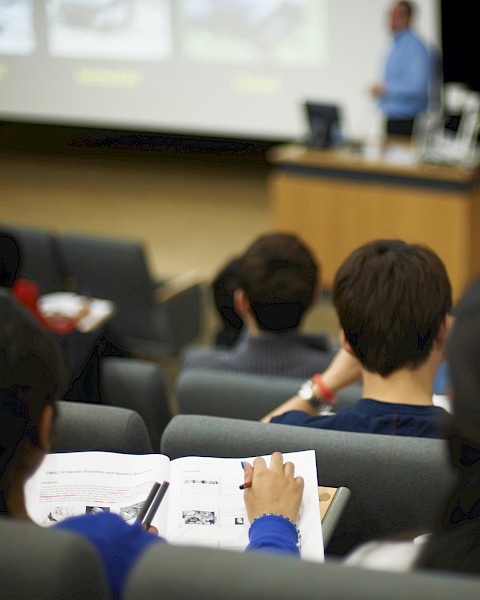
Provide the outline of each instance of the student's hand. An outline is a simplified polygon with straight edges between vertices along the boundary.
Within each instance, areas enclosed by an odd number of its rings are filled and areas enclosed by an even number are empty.
[[[141,526],[148,532],[156,536],[158,536],[159,532],[157,528],[151,525],[147,527],[144,525]]]
[[[294,477],[294,464],[290,462],[283,463],[283,455],[279,452],[274,452],[271,458],[270,467],[267,467],[265,460],[261,457],[256,458],[252,465],[246,462],[244,464],[244,471],[245,483],[252,482],[252,486],[244,490],[244,498],[249,522],[264,514],[277,514],[285,517],[294,522],[297,520],[305,482],[301,476]]]

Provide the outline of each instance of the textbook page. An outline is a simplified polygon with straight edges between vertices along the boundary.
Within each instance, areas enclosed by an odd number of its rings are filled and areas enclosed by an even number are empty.
[[[171,464],[171,478],[174,483],[169,489],[169,498],[166,537],[170,543],[207,545],[220,548],[243,550],[248,543],[249,524],[243,497],[243,491],[238,486],[245,481],[241,461],[246,460],[252,464],[255,458],[237,459],[198,457],[188,457],[173,460]],[[319,561],[324,561],[324,553],[319,504],[315,451],[284,453],[284,461],[292,461],[295,465],[295,475],[302,475],[305,481],[304,493],[300,510],[298,525],[301,534],[300,549],[303,558]],[[271,456],[265,456],[268,465]]]
[[[244,479],[241,461],[246,460],[253,464],[254,457],[239,459],[203,457],[188,457],[172,460],[161,454],[130,455],[107,452],[74,452],[48,454],[39,469],[26,483],[25,494],[27,511],[33,521],[43,526],[49,526],[67,517],[103,511],[118,513],[126,522],[133,523],[155,482],[170,481],[170,487],[152,522],[162,536],[172,543],[209,546],[241,550],[247,546],[249,524],[243,499],[243,491],[238,488]],[[298,524],[301,534],[300,552],[303,558],[320,561],[325,559],[321,526],[315,453],[310,450],[284,454],[284,461],[292,461],[295,465],[295,474],[304,476],[305,484]],[[263,456],[269,465],[270,456]]]
[[[34,521],[43,526],[47,526],[71,516],[105,511],[117,513],[127,522],[133,523],[155,481],[169,480],[170,462],[168,457],[158,454],[134,455],[106,452],[73,452],[71,453],[55,453],[47,455],[39,469],[26,483],[25,492],[27,512]],[[156,526],[161,534],[165,531],[166,519],[166,497],[156,514]]]

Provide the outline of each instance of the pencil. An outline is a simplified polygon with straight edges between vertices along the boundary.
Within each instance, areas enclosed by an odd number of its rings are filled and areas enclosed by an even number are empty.
[[[150,492],[142,506],[142,507],[137,515],[136,520],[137,522],[142,523],[160,487],[160,482],[155,482],[152,487]]]
[[[249,481],[244,483],[239,486],[239,489],[242,490],[252,487],[252,481]]]
[[[169,486],[170,485],[168,481],[164,481],[160,487],[142,524],[147,528],[150,526],[153,519],[162,501]]]

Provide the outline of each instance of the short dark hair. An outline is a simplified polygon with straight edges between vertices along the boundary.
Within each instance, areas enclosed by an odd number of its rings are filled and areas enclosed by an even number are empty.
[[[21,255],[18,241],[16,240],[14,236],[7,232],[0,232],[0,286],[12,287],[16,280],[20,267],[21,259]]]
[[[34,446],[37,442],[37,428],[40,417],[45,406],[61,398],[65,387],[65,377],[64,364],[56,341],[51,333],[40,325],[33,316],[16,301],[9,292],[0,291],[0,482],[13,457],[21,452],[28,439]]]
[[[365,369],[386,376],[402,367],[417,368],[427,359],[444,317],[451,307],[451,287],[445,266],[439,257],[430,249],[423,245],[409,244],[400,240],[376,240],[362,246],[349,255],[336,273],[333,290],[333,300],[341,326],[350,345]]]
[[[298,237],[292,234],[275,233],[261,236],[250,246],[241,258],[238,268],[238,286],[245,291],[251,305],[252,311],[260,329],[268,331],[279,331],[297,328],[305,312],[314,299],[319,279],[319,266],[310,250]]]
[[[234,294],[235,290],[238,286],[237,279],[237,274],[239,262],[239,257],[234,257],[224,264],[212,281],[212,288],[214,304],[222,320],[224,327],[234,330],[240,330],[243,324],[242,320],[235,311],[234,304]]]

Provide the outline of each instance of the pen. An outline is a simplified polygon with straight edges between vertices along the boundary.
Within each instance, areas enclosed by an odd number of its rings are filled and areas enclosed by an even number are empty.
[[[158,490],[154,499],[143,522],[143,524],[146,528],[150,527],[152,521],[162,501],[169,486],[170,485],[168,481],[164,481]]]
[[[252,481],[249,481],[244,483],[239,486],[239,489],[242,490],[252,487]]]
[[[160,482],[155,482],[145,501],[142,506],[142,507],[137,515],[136,520],[137,522],[142,523],[160,487]]]

